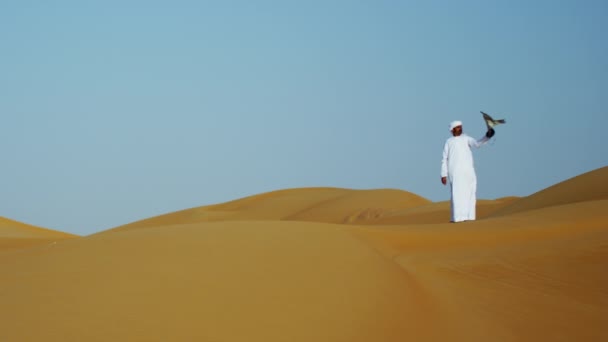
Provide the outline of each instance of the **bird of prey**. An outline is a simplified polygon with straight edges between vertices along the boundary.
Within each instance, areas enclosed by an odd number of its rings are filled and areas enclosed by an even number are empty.
[[[481,111],[481,115],[482,114],[488,128],[489,129],[490,129],[499,124],[503,124],[507,122],[503,119],[494,120],[490,115]]]

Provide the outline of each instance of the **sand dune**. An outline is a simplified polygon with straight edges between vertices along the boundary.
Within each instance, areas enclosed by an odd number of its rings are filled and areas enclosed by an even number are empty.
[[[606,322],[608,315],[608,199],[605,195],[608,172],[603,168],[555,185],[528,197],[479,201],[479,221],[450,224],[448,202],[433,203],[415,194],[394,190],[354,190],[331,188],[288,189],[253,196],[221,204],[184,210],[128,224],[97,234],[4,251],[0,257],[0,341],[492,341],[608,341]],[[4,235],[40,236],[38,230],[24,226],[12,226]]]
[[[523,198],[493,213],[494,216],[503,215],[550,206],[593,200],[608,199],[608,166],[591,171],[564,181],[529,196]]]
[[[443,312],[454,319],[450,322],[454,331],[449,340],[546,341],[566,340],[603,341],[608,337],[604,319],[608,313],[608,275],[605,271],[608,261],[608,199],[549,207],[508,216],[472,222],[454,229],[451,224],[384,229],[361,229],[358,234],[389,259],[394,260],[422,284]]]
[[[299,188],[295,189],[281,190],[252,196],[221,204],[188,209],[128,224],[117,228],[119,230],[132,229],[170,224],[180,224],[204,222],[233,221],[277,220],[322,222],[327,223],[355,223],[373,218],[383,213],[415,207],[432,202],[417,195],[405,191],[389,189],[371,190],[358,190],[335,188]]]
[[[42,244],[50,243],[61,240],[76,237],[75,235],[47,229],[12,220],[4,217],[0,217],[0,252],[10,249],[20,248]]]
[[[355,221],[354,223],[362,225],[397,225],[420,224],[431,224],[444,223],[450,220],[450,201],[442,201],[399,210],[380,210],[376,216],[368,216]],[[481,200],[477,201],[477,217],[481,219],[486,217],[494,213],[499,209],[504,207],[519,199],[516,197],[509,197],[492,200]]]
[[[154,340],[265,341],[368,341],[373,340],[398,341],[403,328],[417,335],[416,330],[430,328],[431,316],[424,317],[416,309],[424,306],[425,298],[418,295],[417,284],[395,264],[386,259],[339,227],[297,222],[221,222],[149,228],[144,230],[132,230],[69,241],[47,248],[37,248],[20,257],[19,262],[0,258],[2,293],[2,305],[0,325],[11,322],[11,327],[3,326],[0,333],[4,340],[65,340],[144,341]]]

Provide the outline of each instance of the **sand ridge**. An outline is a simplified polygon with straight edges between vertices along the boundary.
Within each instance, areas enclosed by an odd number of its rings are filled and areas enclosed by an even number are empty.
[[[188,209],[151,218],[123,225],[112,230],[136,229],[144,227],[157,226],[168,224],[182,224],[202,222],[232,221],[279,220],[292,221],[305,221],[331,223],[358,223],[376,216],[365,214],[373,213],[378,214],[420,206],[431,202],[423,197],[402,190],[388,189],[359,190],[336,188],[297,188],[269,192],[219,204]]]
[[[0,217],[0,253],[4,251],[44,244],[52,243],[66,239],[75,238],[79,236],[54,230],[43,228],[9,219],[4,217]]]
[[[520,199],[503,208],[502,208],[491,214],[495,216],[504,215],[545,207],[586,201],[608,199],[608,166],[606,166],[574,177],[542,190],[529,196]]]

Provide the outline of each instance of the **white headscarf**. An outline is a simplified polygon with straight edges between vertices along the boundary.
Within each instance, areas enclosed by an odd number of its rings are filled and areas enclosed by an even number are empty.
[[[449,126],[449,130],[452,131],[455,127],[460,126],[462,126],[462,122],[460,121],[455,121],[451,122]]]

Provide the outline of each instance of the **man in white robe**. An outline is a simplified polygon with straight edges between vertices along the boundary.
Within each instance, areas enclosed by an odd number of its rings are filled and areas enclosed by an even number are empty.
[[[490,127],[485,136],[478,141],[462,132],[462,121],[455,121],[450,124],[450,130],[453,136],[446,140],[444,147],[441,169],[441,181],[445,186],[449,181],[451,189],[451,222],[459,222],[471,220],[475,220],[476,214],[476,189],[477,183],[472,153],[471,148],[478,148],[486,143],[495,133]]]

